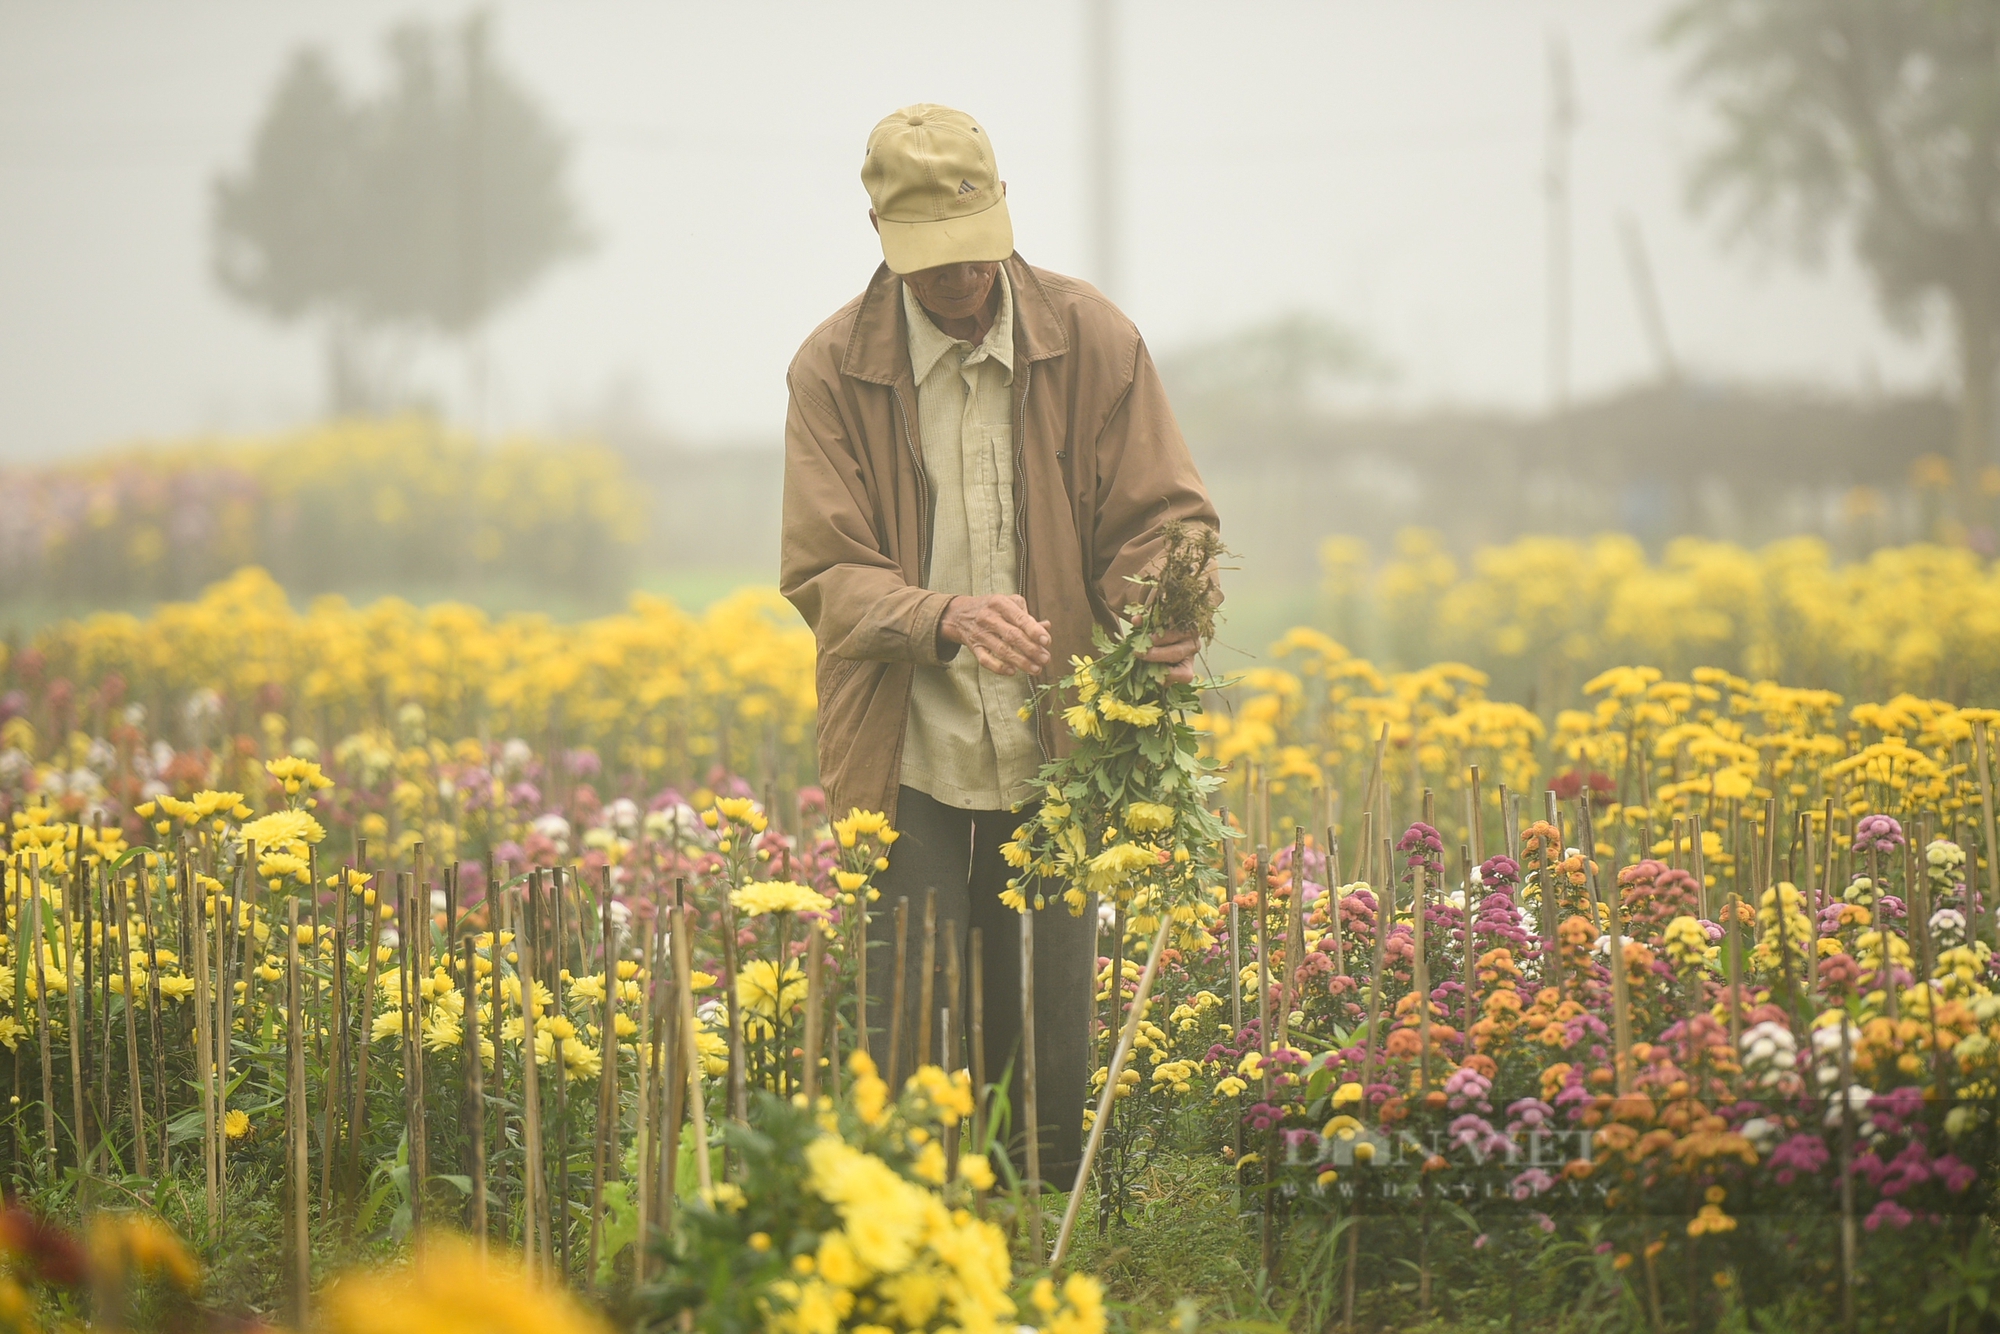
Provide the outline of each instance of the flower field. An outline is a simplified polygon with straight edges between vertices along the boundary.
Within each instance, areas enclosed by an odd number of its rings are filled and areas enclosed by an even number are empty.
[[[1611,581],[1689,581],[1712,618],[1641,617],[1636,592],[1541,596],[1526,543],[1412,584],[1393,562],[1354,585],[1346,612],[1418,644],[1470,644],[1479,663],[1380,668],[1319,630],[1294,630],[1239,680],[1174,687],[1120,645],[1079,664],[1055,699],[1086,757],[1057,776],[1011,848],[1054,914],[1072,884],[1098,896],[1100,1074],[1084,1108],[1096,1148],[1083,1193],[1030,1188],[1016,1069],[985,1070],[949,948],[934,1014],[901,996],[912,1069],[868,1061],[857,1020],[892,971],[858,946],[897,836],[879,814],[827,811],[812,772],[812,639],[772,595],[740,594],[695,615],[654,599],[579,625],[399,603],[291,605],[268,575],[242,571],[189,604],[53,625],[0,661],[0,810],[8,829],[0,983],[0,1166],[17,1201],[122,1256],[166,1241],[98,1242],[86,1219],[159,1220],[188,1238],[220,1307],[351,1329],[359,1291],[332,1274],[417,1251],[413,1293],[489,1253],[579,1296],[545,1321],[797,1331],[1037,1328],[1074,1334],[1255,1315],[1304,1328],[1401,1328],[1423,1317],[1595,1329],[1972,1327],[2000,1264],[1989,1241],[2000,1007],[1993,985],[1995,820],[1987,670],[1994,574],[1972,558],[1918,548],[1848,567],[1739,552],[1758,579],[1733,585],[1686,550]],[[1171,1178],[1207,1180],[1251,1298],[1123,1307],[1084,1271],[1120,1237],[1176,1225],[1157,1207]],[[0,1222],[18,1320],[139,1315],[121,1282],[63,1283],[32,1227]],[[1664,666],[1587,667],[1643,629]],[[1934,656],[1908,646],[1915,614],[1936,617]],[[1844,617],[1806,616],[1818,597],[1847,597]],[[189,1286],[164,1259],[139,1284]]]
[[[338,421],[276,437],[205,439],[126,449],[60,465],[0,467],[0,490],[10,499],[0,519],[0,587],[67,605],[114,605],[140,599],[186,597],[246,564],[269,568],[294,592],[419,587],[467,590],[507,582],[568,596],[620,588],[647,514],[619,456],[600,446],[515,438],[490,448],[422,417],[383,421]]]

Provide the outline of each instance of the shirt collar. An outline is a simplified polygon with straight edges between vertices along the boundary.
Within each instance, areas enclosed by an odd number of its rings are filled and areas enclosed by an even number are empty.
[[[914,379],[921,384],[947,351],[970,345],[939,330],[906,282],[902,287],[909,332],[909,348]],[[995,276],[1001,292],[995,321],[978,349],[1006,369],[1005,383],[1011,384],[1014,359],[1014,315],[1011,285],[1004,264]]]

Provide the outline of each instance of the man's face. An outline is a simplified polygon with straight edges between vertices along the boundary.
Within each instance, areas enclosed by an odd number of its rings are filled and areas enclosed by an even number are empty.
[[[904,280],[913,290],[922,306],[933,315],[950,320],[973,319],[983,312],[992,292],[999,268],[998,261],[949,264],[904,275]]]

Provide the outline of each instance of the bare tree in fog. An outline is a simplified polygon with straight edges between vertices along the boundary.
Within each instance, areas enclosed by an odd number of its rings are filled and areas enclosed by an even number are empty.
[[[370,412],[393,406],[408,390],[396,384],[398,340],[433,334],[471,342],[494,311],[524,293],[555,261],[586,249],[589,239],[567,186],[568,145],[529,92],[495,63],[488,19],[476,14],[452,31],[411,23],[392,30],[386,42],[391,77],[377,95],[359,98],[344,88],[323,52],[309,47],[296,53],[264,112],[242,170],[220,176],[213,186],[212,261],[216,279],[227,293],[283,323],[312,318],[325,326],[328,408],[337,413]]]
[[[1687,85],[1708,94],[1722,133],[1696,167],[1691,183],[1696,206],[1723,205],[1736,234],[1757,234],[1813,262],[1835,235],[1851,235],[1856,255],[1871,272],[1886,317],[1906,332],[1916,329],[1928,301],[1942,297],[1952,318],[1962,380],[1958,447],[1961,517],[1973,520],[1977,476],[1993,459],[1995,367],[2000,367],[2000,4],[1993,0],[1679,0],[1661,26],[1663,41],[1685,53]]]

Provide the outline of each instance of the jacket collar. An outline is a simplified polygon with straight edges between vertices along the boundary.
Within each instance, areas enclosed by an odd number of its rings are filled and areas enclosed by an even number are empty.
[[[862,298],[841,363],[842,375],[884,385],[913,380],[901,279],[884,264],[878,268]],[[1012,293],[1017,364],[1064,356],[1070,348],[1067,333],[1035,271],[1016,252],[1005,262]]]

